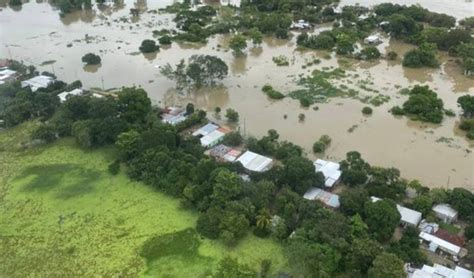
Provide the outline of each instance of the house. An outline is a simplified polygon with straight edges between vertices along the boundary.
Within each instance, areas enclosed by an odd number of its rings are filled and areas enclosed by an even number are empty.
[[[426,220],[422,220],[418,227],[419,230],[423,232],[430,233],[428,234],[433,234],[437,232],[439,228],[439,226],[438,224],[433,222],[434,223],[427,222]]]
[[[364,41],[366,44],[374,44],[374,45],[382,43],[382,42],[381,38],[377,35],[371,35],[364,39]]]
[[[6,82],[16,80],[17,75],[17,71],[11,70],[7,68],[1,68],[0,71],[0,85],[6,83]]]
[[[59,99],[60,97],[60,102],[62,102],[66,101],[68,97],[73,96],[80,96],[84,94],[84,91],[81,89],[78,88],[68,92],[63,92],[59,94],[58,95]]]
[[[448,204],[439,204],[434,206],[432,210],[435,212],[436,216],[444,222],[447,223],[451,223],[456,221],[459,213]]]
[[[211,156],[221,160],[229,162],[233,162],[237,160],[241,153],[241,151],[232,148],[224,145],[220,144],[215,146],[211,149],[209,153]]]
[[[21,88],[30,87],[33,92],[37,91],[40,88],[45,88],[54,83],[54,78],[50,76],[40,75],[27,80],[21,81]]]
[[[410,225],[416,227],[417,227],[420,222],[422,218],[422,214],[420,212],[401,206],[397,204],[396,207],[401,216],[400,222],[405,226]],[[381,200],[382,199],[372,196],[372,198],[371,196],[372,202],[376,202]]]
[[[192,135],[195,136],[201,137],[207,135],[215,130],[219,128],[219,126],[213,123],[208,123],[200,128],[194,132],[193,133]]]
[[[340,164],[335,162],[327,161],[320,159],[318,159],[313,163],[315,167],[315,171],[323,173],[323,174],[325,178],[325,187],[327,188],[331,188],[339,182],[342,173],[340,170]]]
[[[453,256],[457,256],[459,255],[461,251],[461,247],[451,243],[434,235],[429,234],[424,232],[420,232],[419,237],[422,240],[428,244],[428,247],[430,251],[435,252],[439,249],[442,251],[447,253]]]
[[[230,130],[221,127],[216,129],[211,132],[200,138],[201,145],[206,148],[215,146],[223,140],[225,135],[226,134],[230,132]]]
[[[185,110],[180,108],[174,107],[166,107],[162,112],[161,117],[163,122],[168,123],[172,125],[175,125],[183,121],[187,118]]]
[[[473,278],[473,272],[461,267],[457,266],[453,269],[438,264],[434,264],[433,266],[424,265],[421,269],[413,269],[407,271],[408,276],[406,277],[413,278]]]
[[[311,188],[304,194],[303,198],[307,199],[308,200],[317,200],[323,203],[327,206],[333,208],[339,208],[340,205],[339,196],[335,194],[322,190],[318,188]]]
[[[247,151],[239,157],[236,161],[242,163],[243,167],[250,171],[257,172],[263,172],[270,169],[271,168],[273,164],[273,160],[272,159],[258,154],[250,151]]]

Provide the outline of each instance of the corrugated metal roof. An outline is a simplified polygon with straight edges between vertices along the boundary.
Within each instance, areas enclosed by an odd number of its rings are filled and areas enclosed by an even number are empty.
[[[338,208],[340,205],[339,196],[335,194],[322,190],[318,188],[312,188],[306,192],[303,197],[306,199],[311,200],[318,200],[329,206],[334,208]]]
[[[272,163],[272,159],[255,153],[250,151],[247,151],[237,159],[245,168],[251,171],[258,172],[262,172],[270,168]]]

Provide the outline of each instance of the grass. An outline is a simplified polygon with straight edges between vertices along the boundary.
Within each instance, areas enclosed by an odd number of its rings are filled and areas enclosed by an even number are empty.
[[[268,239],[260,239],[249,234],[236,248],[229,249],[220,242],[203,239],[194,231],[197,215],[191,211],[182,209],[178,200],[157,192],[141,183],[129,180],[123,171],[114,177],[107,172],[107,165],[115,159],[114,149],[110,148],[88,151],[80,150],[71,139],[63,139],[51,145],[25,148],[23,143],[29,141],[29,133],[35,124],[30,122],[20,127],[0,132],[0,235],[0,273],[6,277],[27,277],[32,275],[40,277],[102,276],[109,277],[123,276],[178,277],[203,277],[212,272],[220,259],[227,255],[233,256],[257,269],[262,259],[268,258],[272,260],[272,271],[286,270],[286,262],[279,244]]]
[[[458,234],[461,230],[460,228],[452,224],[448,224],[448,223],[441,222],[439,225],[441,229],[443,229],[447,231],[451,234]]]

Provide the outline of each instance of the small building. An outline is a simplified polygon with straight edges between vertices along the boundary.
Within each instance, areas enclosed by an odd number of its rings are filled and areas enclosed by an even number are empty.
[[[318,188],[311,188],[304,194],[303,198],[304,198],[308,200],[316,200],[321,202],[327,206],[333,208],[339,208],[340,205],[339,196],[336,194],[331,193]]]
[[[68,92],[63,92],[57,95],[59,96],[60,102],[62,102],[66,101],[68,97],[73,96],[80,96],[84,94],[84,91],[81,89],[78,88]]]
[[[310,23],[304,20],[301,19],[291,24],[290,28],[294,30],[307,30],[311,28],[312,27]]]
[[[257,172],[263,172],[268,170],[272,167],[273,163],[273,159],[258,154],[250,151],[247,151],[239,157],[236,161],[242,163],[243,167],[250,171]]]
[[[371,35],[364,39],[364,41],[366,44],[371,44],[376,45],[382,43],[382,42],[381,38],[377,35]]]
[[[458,213],[455,209],[454,209],[448,204],[438,204],[434,206],[432,210],[435,212],[436,216],[444,222],[447,223],[451,223],[457,221]]]
[[[420,232],[419,237],[421,239],[428,244],[429,250],[433,252],[435,252],[439,249],[442,251],[447,253],[453,256],[457,256],[459,255],[461,251],[461,247],[453,244],[434,235],[429,234],[424,232]]]
[[[222,128],[218,128],[200,138],[201,145],[206,148],[215,146],[223,140],[225,135],[226,134],[230,132],[228,129]]]
[[[215,130],[219,128],[219,126],[213,123],[208,123],[200,128],[194,132],[193,133],[192,135],[195,136],[201,137],[207,135]]]
[[[421,269],[414,269],[410,272],[408,272],[408,277],[411,278],[472,278],[473,276],[472,272],[464,268],[457,266],[453,269],[438,264],[434,264],[433,266],[424,265]]]
[[[211,149],[209,153],[211,156],[221,160],[229,162],[233,162],[237,160],[241,153],[241,151],[232,148],[222,144],[220,144],[215,146]]]
[[[17,71],[11,70],[7,68],[1,68],[0,71],[0,85],[10,81],[12,81],[16,80],[17,75]]]
[[[45,88],[54,83],[54,78],[50,76],[43,75],[39,75],[27,80],[21,81],[21,88],[30,87],[33,92],[37,91],[40,88]]]
[[[439,229],[439,225],[438,224],[433,222],[434,223],[427,222],[426,220],[422,220],[418,227],[419,230],[423,232],[431,234],[435,234],[438,230]]]
[[[401,217],[400,221],[404,226],[409,225],[416,227],[417,227],[420,222],[422,218],[422,213],[399,205],[397,204],[396,206],[399,213],[400,213]],[[371,196],[372,202],[376,202],[381,200],[381,199],[377,197]]]
[[[325,187],[327,188],[331,188],[339,182],[342,173],[340,170],[340,164],[338,163],[333,162],[320,159],[318,159],[313,163],[315,167],[315,171],[323,173],[323,174],[325,178]]]
[[[163,122],[173,125],[175,125],[183,121],[187,118],[185,110],[180,108],[174,107],[166,107],[162,112],[161,117]]]

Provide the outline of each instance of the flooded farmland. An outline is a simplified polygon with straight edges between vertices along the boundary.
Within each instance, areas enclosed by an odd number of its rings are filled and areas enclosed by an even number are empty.
[[[471,151],[473,146],[456,127],[459,117],[446,117],[440,126],[411,121],[406,118],[396,118],[387,112],[392,106],[403,104],[407,97],[398,93],[401,88],[421,84],[428,85],[437,91],[446,108],[459,112],[456,103],[457,98],[465,93],[474,94],[474,79],[464,76],[460,67],[454,60],[445,54],[440,54],[440,59],[443,63],[439,69],[407,69],[400,66],[400,61],[388,61],[364,62],[333,56],[328,59],[328,53],[315,51],[301,51],[296,49],[296,32],[290,40],[267,38],[260,47],[249,47],[246,56],[235,58],[227,48],[228,36],[216,36],[210,39],[206,45],[184,44],[175,43],[155,54],[145,56],[137,51],[142,39],[152,38],[152,31],[164,28],[173,28],[173,15],[145,12],[138,18],[131,19],[129,9],[134,6],[146,11],[166,6],[173,1],[148,2],[144,1],[126,1],[122,4],[89,11],[79,11],[60,19],[59,14],[49,3],[31,2],[24,4],[20,10],[14,10],[3,4],[0,14],[0,56],[20,60],[44,70],[52,72],[65,81],[81,80],[86,88],[96,87],[107,88],[136,85],[144,87],[157,105],[183,105],[190,102],[208,110],[210,115],[216,106],[223,108],[231,107],[240,112],[240,129],[247,135],[261,136],[272,128],[278,131],[282,139],[294,142],[304,147],[311,158],[311,144],[324,134],[331,136],[333,142],[325,155],[334,159],[343,159],[347,151],[358,150],[371,165],[392,166],[400,169],[404,177],[419,180],[429,187],[450,187],[459,186],[474,190],[474,159]],[[278,101],[270,100],[261,90],[263,85],[270,84],[279,91],[287,93],[297,88],[297,76],[310,74],[314,69],[341,68],[348,74],[337,83],[359,91],[360,97],[381,94],[390,97],[389,101],[375,108],[373,115],[368,117],[362,115],[361,110],[366,104],[355,98],[333,98],[327,103],[317,104],[319,110],[302,108],[297,100],[288,98]],[[194,54],[211,54],[220,57],[229,65],[230,75],[220,87],[181,94],[174,90],[174,83],[160,74],[159,67],[167,63],[174,64]],[[378,48],[383,53],[393,50],[400,56],[413,47],[387,38]],[[442,2],[454,6],[453,15],[460,18],[470,15],[469,9],[474,3],[458,0]],[[89,51],[99,54],[103,60],[100,66],[84,67],[80,58]],[[277,68],[271,58],[280,55],[289,56],[290,66]],[[438,12],[449,12],[435,7],[440,1],[434,1],[432,6],[425,6]],[[318,65],[305,66],[313,59],[322,60]],[[297,119],[301,112],[306,116],[304,122]],[[351,0],[342,4],[353,4]]]

